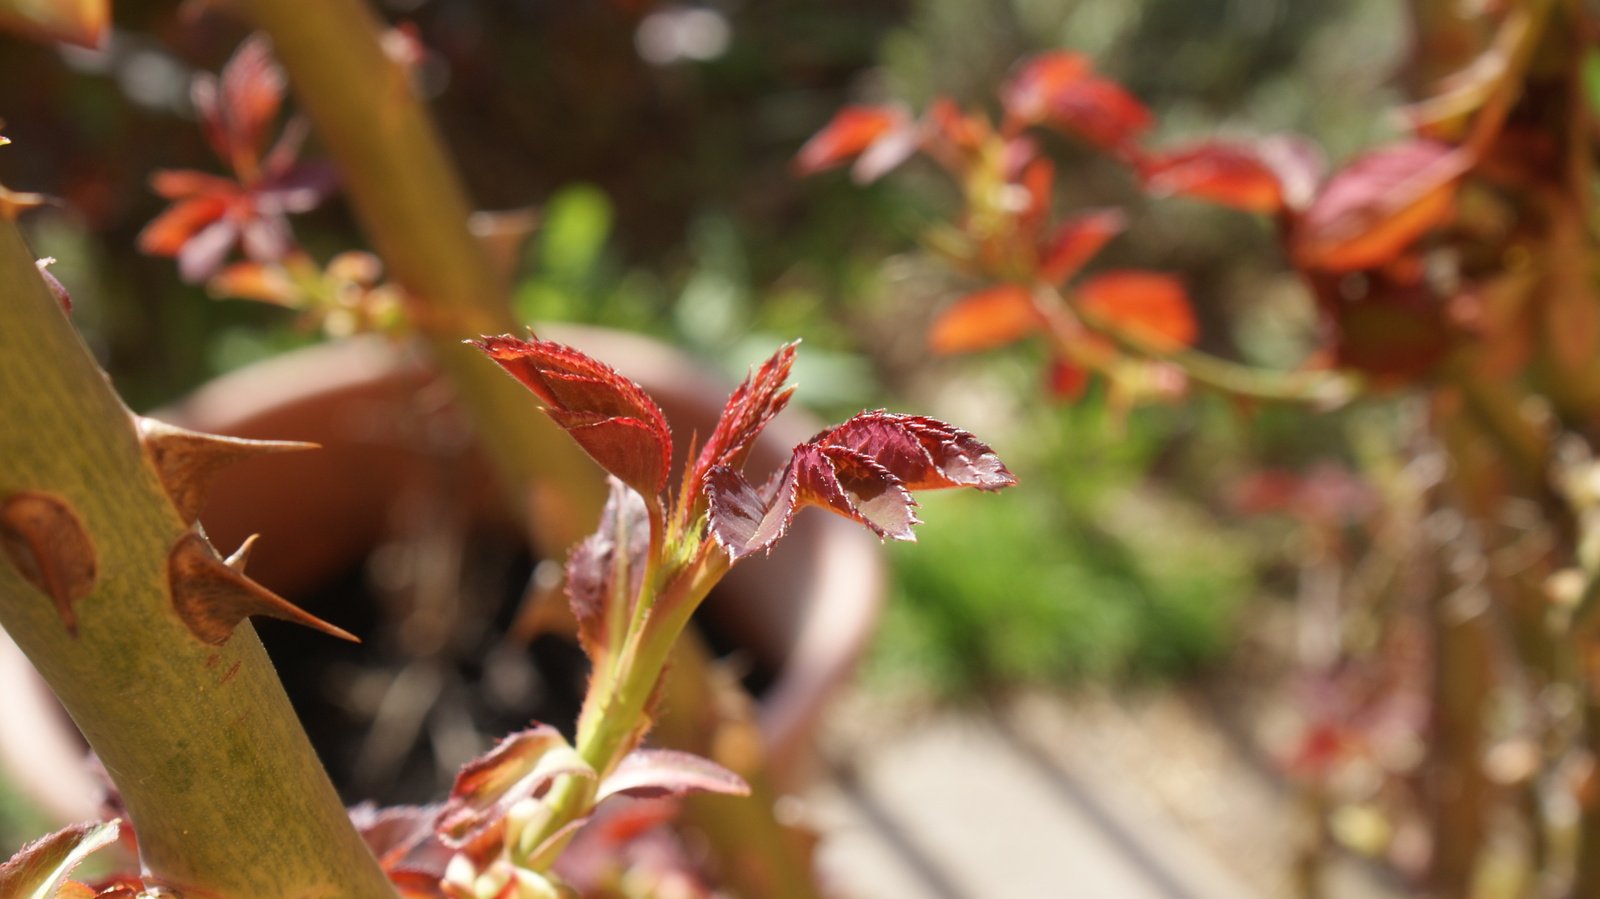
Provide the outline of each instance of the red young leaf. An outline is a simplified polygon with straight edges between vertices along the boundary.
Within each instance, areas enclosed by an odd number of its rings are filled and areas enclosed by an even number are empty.
[[[1086,212],[1061,222],[1040,252],[1040,276],[1050,283],[1059,285],[1074,274],[1111,240],[1125,229],[1127,223],[1125,214],[1116,209],[1099,209]]]
[[[787,530],[797,509],[814,504],[864,524],[884,539],[911,540],[916,519],[909,490],[968,485],[992,491],[1016,482],[990,449],[972,435],[933,419],[868,411],[796,448],[786,469],[764,490],[755,489],[737,472],[724,466],[711,469],[706,478],[712,536],[737,560],[757,551],[768,550]]]
[[[1093,74],[1087,60],[1082,55],[1065,52],[1053,52],[1029,59],[1002,91],[1002,101],[1009,120],[1024,125],[1047,125],[1077,136],[1104,149],[1121,150],[1151,126],[1154,119],[1144,105],[1116,83]]]
[[[204,72],[196,77],[191,87],[191,96],[207,138],[217,156],[230,164],[242,178],[252,178],[261,159],[266,137],[277,116],[286,86],[285,76],[274,60],[267,39],[258,34],[246,39],[224,66],[220,78]]]
[[[707,792],[746,797],[751,792],[748,784],[737,774],[710,760],[690,753],[660,749],[636,749],[623,758],[612,773],[600,783],[595,800],[597,804],[612,796],[628,796],[638,798],[659,798],[684,795],[694,792]]]
[[[814,437],[811,442],[824,446],[844,447],[863,454],[890,472],[910,491],[966,486],[991,491],[1014,485],[1015,479],[989,447],[967,432],[932,418],[876,411],[861,413],[847,421]]]
[[[969,161],[978,156],[984,142],[993,134],[990,125],[983,117],[965,115],[955,103],[947,98],[939,97],[930,104],[924,114],[928,135],[928,151],[931,156],[952,170],[961,171]]]
[[[1193,343],[1197,335],[1197,326],[1183,285],[1175,277],[1151,272],[1124,270],[1107,272],[1084,281],[1077,289],[1078,305],[1081,310],[1151,345],[1154,349],[1168,351],[1180,349]]]
[[[436,885],[452,853],[435,838],[434,825],[441,810],[440,806],[400,806],[379,808],[369,801],[348,809],[351,821],[384,871],[394,880],[399,872],[429,873]]]
[[[745,379],[729,396],[714,430],[699,454],[689,484],[698,486],[712,467],[720,465],[740,469],[756,438],[766,426],[790,401],[794,388],[783,386],[791,371],[798,340],[783,346]]]
[[[971,352],[989,349],[1011,343],[1041,329],[1043,322],[1026,287],[1016,284],[1001,284],[967,294],[940,313],[931,326],[928,337],[930,347],[936,352],[946,354]]]
[[[911,128],[910,118],[904,109],[897,106],[875,106],[855,105],[845,107],[837,112],[832,120],[804,144],[794,159],[793,168],[799,175],[808,175],[841,165],[849,160],[865,153],[876,143]]]
[[[1091,68],[1088,59],[1080,54],[1056,50],[1028,59],[1002,90],[1001,98],[1003,107],[1009,117],[1024,123],[1035,123],[1045,120],[1060,93],[1090,77]]]
[[[490,751],[464,766],[458,774],[450,795],[436,822],[437,837],[447,846],[458,848],[468,845],[501,823],[511,807],[524,798],[536,798],[542,795],[558,777],[566,775],[594,777],[594,770],[582,760],[555,728],[540,724],[507,736]]]
[[[1298,266],[1329,271],[1350,271],[1377,267],[1399,255],[1424,233],[1446,222],[1452,213],[1456,183],[1472,163],[1465,151],[1432,141],[1414,140],[1384,147],[1361,156],[1333,176],[1304,215],[1291,238],[1291,251]]]
[[[598,529],[569,552],[566,567],[566,591],[578,628],[579,641],[592,663],[598,668],[607,646],[608,622],[611,616],[628,615],[632,606],[620,606],[612,600],[618,589],[616,581],[619,574],[628,578],[622,589],[630,602],[637,594],[645,566],[644,561],[649,548],[649,515],[640,495],[616,478],[610,478],[610,495],[604,507]]]
[[[470,341],[529,388],[546,404],[546,412],[571,435],[600,466],[648,499],[659,495],[670,467],[671,437],[664,415],[642,388],[605,365],[576,350],[557,343],[535,339],[526,341],[506,335]]]
[[[1140,174],[1146,189],[1157,195],[1181,195],[1194,197],[1249,212],[1273,214],[1284,208],[1285,200],[1277,172],[1262,159],[1253,147],[1215,142],[1201,144],[1148,157],[1140,164]]]
[[[8,861],[0,865],[0,896],[17,899],[51,899],[66,878],[89,854],[112,843],[118,838],[119,824],[115,821],[76,824],[25,845]]]

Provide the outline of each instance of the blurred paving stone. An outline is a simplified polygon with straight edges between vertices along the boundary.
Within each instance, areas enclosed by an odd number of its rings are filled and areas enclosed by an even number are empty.
[[[842,895],[867,899],[988,899],[992,897],[1081,897],[1085,899],[1248,899],[1259,895],[1208,860],[1174,829],[1128,813],[1113,784],[1084,784],[1024,747],[987,715],[940,715],[915,728],[856,746],[841,762],[836,778],[810,796],[811,813],[826,836],[819,861],[829,882],[838,884]]]

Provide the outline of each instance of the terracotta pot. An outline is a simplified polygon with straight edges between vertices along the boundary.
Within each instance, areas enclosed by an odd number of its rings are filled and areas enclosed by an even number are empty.
[[[394,542],[395,532],[411,533],[409,579],[420,582],[459,571],[463,555],[488,542],[503,549],[521,545],[493,482],[445,388],[425,366],[381,340],[357,339],[286,354],[218,379],[155,416],[195,430],[249,437],[311,441],[323,449],[248,460],[224,472],[217,480],[201,522],[219,549],[229,551],[252,532],[262,534],[248,565],[253,577],[298,602],[312,596],[313,611],[345,627],[363,626],[325,588]],[[770,557],[745,561],[728,576],[701,614],[725,647],[733,646],[746,665],[763,674],[758,720],[776,778],[792,782],[809,748],[814,727],[827,700],[851,673],[880,610],[884,572],[876,540],[846,521],[810,511]],[[683,453],[689,433],[709,434],[728,388],[678,353],[643,338],[590,328],[549,327],[541,335],[573,344],[636,379],[662,404]],[[415,658],[438,657],[442,641],[460,639],[462,609],[455,607],[452,627],[430,628],[455,593],[447,586],[431,591],[437,602],[377,611],[391,628],[387,640]],[[749,464],[755,474],[774,469],[820,425],[797,412],[786,412],[762,435]],[[262,629],[281,669],[293,665],[296,652],[360,663],[347,647],[330,647],[320,635],[284,648],[269,626]],[[7,724],[0,728],[0,756],[27,757],[28,730]],[[453,701],[423,665],[394,670],[440,701]],[[393,683],[351,687],[388,693],[376,705],[412,689]],[[505,624],[507,609],[478,607],[470,615]],[[431,540],[433,532],[466,536],[465,540]],[[82,795],[82,785],[63,784],[63,795]],[[393,738],[373,727],[375,747]],[[414,583],[408,595],[429,592]]]

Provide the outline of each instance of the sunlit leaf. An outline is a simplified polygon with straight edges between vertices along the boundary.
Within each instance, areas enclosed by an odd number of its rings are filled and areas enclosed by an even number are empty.
[[[1001,284],[965,295],[941,312],[931,326],[928,337],[930,347],[936,352],[948,354],[979,351],[1011,343],[1041,329],[1043,322],[1026,287],[1016,284]]]
[[[1060,223],[1040,251],[1040,276],[1048,282],[1059,285],[1078,271],[1112,239],[1126,228],[1126,215],[1117,209],[1100,209],[1082,213]]]
[[[1197,325],[1186,293],[1180,281],[1171,276],[1151,272],[1120,270],[1103,273],[1083,281],[1076,290],[1078,306],[1087,315],[1118,329],[1158,350],[1169,351],[1191,345],[1197,337]]]
[[[799,175],[808,175],[841,165],[863,154],[878,141],[912,128],[910,115],[901,107],[856,105],[842,108],[828,124],[805,143],[795,157],[793,167]],[[872,174],[881,174],[887,160],[879,160],[871,168]]]
[[[1419,140],[1391,145],[1363,155],[1335,174],[1310,206],[1291,237],[1291,251],[1296,263],[1303,267],[1333,271],[1349,271],[1377,267],[1399,255],[1426,232],[1445,223],[1452,214],[1456,183],[1471,165],[1467,153],[1441,143]]]
[[[797,447],[784,471],[764,489],[753,488],[740,473],[724,466],[711,469],[706,481],[712,535],[735,561],[755,552],[767,550],[783,536],[800,507],[815,505],[862,524],[884,539],[911,540],[916,519],[910,490],[969,485],[991,491],[1016,482],[991,450],[969,433],[933,419],[867,411]]]
[[[522,340],[506,335],[470,341],[530,389],[546,404],[546,413],[564,428],[601,467],[649,499],[660,494],[670,466],[671,438],[666,419],[656,404],[639,386],[602,363],[568,346],[536,339]]]
[[[116,821],[75,824],[23,846],[10,860],[0,866],[0,895],[12,899],[51,899],[72,871],[91,853],[116,841],[120,829]]]
[[[737,469],[741,467],[756,438],[771,420],[788,404],[795,388],[784,386],[792,368],[798,340],[784,345],[746,378],[728,397],[715,428],[702,449],[695,463],[689,484],[697,486],[711,467],[721,465]]]
[[[1153,125],[1153,117],[1145,106],[1118,84],[1094,74],[1082,55],[1065,52],[1052,52],[1033,58],[1024,64],[1002,91],[1002,103],[1010,120],[1025,125],[1046,125],[1079,137],[1103,149],[1121,150]]]
[[[1259,156],[1254,147],[1216,142],[1207,142],[1198,145],[1148,156],[1140,165],[1140,172],[1147,190],[1157,195],[1184,195],[1250,212],[1273,214],[1284,208],[1285,200],[1278,174]]]
[[[708,759],[690,753],[660,749],[636,749],[623,758],[614,771],[600,783],[596,796],[596,802],[620,795],[641,798],[658,798],[684,795],[694,792],[707,792],[736,796],[747,796],[751,792],[748,784],[735,773]]]
[[[512,806],[523,799],[541,797],[557,778],[563,776],[594,777],[594,770],[584,762],[555,728],[541,724],[510,735],[501,741],[489,752],[464,766],[458,774],[450,795],[436,823],[437,836],[448,846],[462,847],[502,822]]]
[[[617,602],[618,597],[630,601],[638,592],[649,547],[649,516],[644,502],[637,492],[614,477],[609,479],[610,491],[598,529],[569,552],[566,567],[566,591],[578,628],[579,641],[591,661],[598,667],[606,650],[610,624],[617,616],[628,616],[632,606]]]

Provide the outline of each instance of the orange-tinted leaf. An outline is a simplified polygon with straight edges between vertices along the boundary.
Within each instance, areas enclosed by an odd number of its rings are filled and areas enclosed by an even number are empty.
[[[666,419],[656,404],[639,386],[602,363],[568,346],[536,339],[525,341],[506,335],[470,341],[531,390],[546,404],[546,413],[569,433],[599,465],[648,499],[657,496],[664,485],[670,464],[671,438]]]
[[[1148,344],[1154,349],[1168,351],[1191,345],[1197,337],[1197,325],[1185,290],[1180,281],[1172,276],[1142,271],[1111,271],[1086,280],[1077,289],[1078,306],[1083,312]]]
[[[1001,101],[1008,118],[1024,123],[1032,124],[1044,121],[1065,91],[1090,77],[1091,69],[1088,59],[1080,54],[1063,51],[1055,51],[1033,57],[1022,64],[1017,73],[1002,90]]]
[[[1276,172],[1262,160],[1253,147],[1215,142],[1209,142],[1148,157],[1139,167],[1146,189],[1157,195],[1184,195],[1251,212],[1274,214],[1284,207],[1284,195]]]
[[[226,214],[230,202],[225,198],[209,194],[175,203],[144,227],[138,238],[138,245],[141,252],[152,255],[175,257],[182,251],[184,246],[194,235]]]
[[[99,47],[110,24],[110,0],[0,0],[0,26],[39,39],[61,41],[92,49]]]
[[[213,296],[256,300],[291,307],[299,306],[303,295],[288,272],[280,265],[255,262],[242,262],[226,267],[206,283],[207,291]]]
[[[1456,182],[1470,167],[1470,157],[1463,151],[1436,142],[1419,140],[1391,145],[1363,155],[1334,175],[1306,212],[1291,238],[1292,257],[1301,267],[1335,271],[1351,271],[1379,266],[1400,254],[1426,232],[1445,223],[1452,214]]]
[[[795,157],[793,167],[799,175],[808,175],[841,165],[864,152],[881,138],[895,130],[908,126],[909,117],[902,108],[894,106],[875,106],[855,105],[842,108],[828,124],[805,143]]]
[[[76,824],[23,846],[10,860],[0,865],[0,896],[17,899],[51,899],[70,873],[91,853],[112,843],[117,839],[119,828],[117,821]]]
[[[949,354],[978,351],[1008,344],[1040,329],[1043,323],[1028,291],[1023,285],[1002,284],[980,290],[960,298],[937,317],[929,332],[929,344],[936,352]]]
[[[165,199],[177,200],[195,196],[210,195],[220,198],[227,198],[242,192],[237,182],[219,176],[192,170],[159,170],[150,177],[151,190]]]
[[[1088,370],[1068,360],[1058,357],[1051,360],[1046,373],[1046,385],[1052,397],[1061,402],[1075,402],[1083,397],[1088,385],[1090,374]]]
[[[1076,272],[1126,227],[1126,217],[1119,209],[1102,209],[1087,212],[1061,222],[1040,252],[1040,276],[1048,282],[1059,285]]]
[[[1028,60],[1002,90],[1001,100],[1009,122],[1019,125],[1047,125],[1077,136],[1104,149],[1121,150],[1151,126],[1153,119],[1147,108],[1118,84],[1094,74],[1086,58],[1079,54],[1058,51],[1044,54]]]
[[[1055,166],[1051,160],[1036,155],[1037,147],[1029,147],[1030,155],[1022,167],[1018,182],[1027,194],[1027,206],[1017,214],[1018,228],[1030,237],[1036,234],[1048,217],[1052,203],[1055,178]]]
[[[986,119],[964,114],[955,102],[940,96],[931,103],[924,114],[928,125],[930,154],[951,168],[959,169],[980,152],[982,146],[992,135],[992,130]]]

